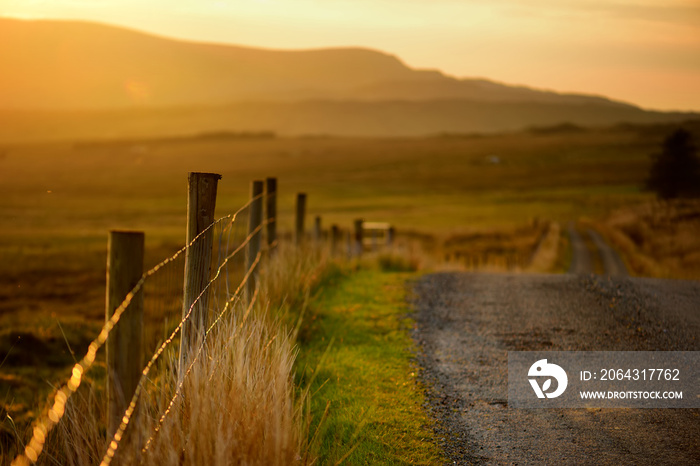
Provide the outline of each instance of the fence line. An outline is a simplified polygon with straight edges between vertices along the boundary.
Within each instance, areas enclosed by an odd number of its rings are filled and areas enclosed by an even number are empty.
[[[234,214],[230,214],[217,220],[207,227],[199,234],[193,238],[191,242],[143,274],[137,283],[114,311],[110,319],[106,321],[98,336],[91,342],[84,357],[74,365],[71,376],[66,384],[61,387],[56,393],[53,405],[45,415],[41,416],[34,429],[32,437],[22,454],[17,456],[12,464],[23,465],[36,462],[43,449],[46,437],[53,427],[58,423],[65,413],[65,405],[81,384],[83,374],[94,365],[97,352],[105,343],[110,333],[137,294],[142,288],[146,280],[152,276],[167,264],[173,261],[189,248],[193,246],[204,234],[217,225],[229,219],[233,222],[238,215],[249,206],[252,200],[250,200]]]
[[[189,318],[197,300],[206,292],[206,288],[200,294],[190,308],[190,310],[175,330],[171,336],[157,351],[144,369],[143,373],[136,390],[124,415],[119,429],[115,433],[108,449],[101,463],[101,466],[106,466],[110,464],[118,448],[120,442],[135,410],[145,379],[158,357],[162,354],[169,343],[172,342],[178,331],[182,328],[182,324]],[[228,310],[230,303],[234,301],[242,287],[249,278],[253,269],[251,268],[246,275],[243,281],[239,286],[234,297],[227,302],[223,310],[204,334],[197,353],[190,363],[185,373],[179,380],[176,394],[163,415],[159,421],[160,426],[169,412],[184,382],[186,376],[191,370],[193,366],[200,354],[206,342],[206,338],[210,332],[220,320],[224,313]],[[218,276],[221,270],[230,258],[241,251],[246,242],[229,255],[224,262],[219,268],[215,277],[207,284],[207,289]],[[256,265],[259,260],[260,253],[253,264]],[[148,441],[147,445],[151,443],[152,438]],[[147,451],[147,447],[142,451]]]
[[[188,221],[188,239],[193,236],[182,248],[142,274],[136,283],[110,315],[108,309],[105,323],[97,337],[91,342],[84,357],[73,366],[71,378],[55,392],[53,405],[36,423],[31,439],[23,451],[14,460],[12,464],[22,465],[36,462],[43,449],[48,434],[64,415],[67,402],[80,386],[83,376],[93,366],[98,351],[105,343],[124,313],[128,310],[148,280],[166,266],[185,254],[185,270],[202,275],[188,278],[186,272],[183,290],[182,317],[177,325],[157,348],[143,369],[133,392],[123,395],[131,399],[113,435],[108,427],[108,434],[112,437],[100,464],[107,466],[112,462],[132,420],[149,374],[158,360],[180,333],[181,346],[175,391],[158,421],[150,437],[141,450],[142,454],[147,452],[180,395],[187,376],[205,348],[207,338],[228,311],[238,302],[245,300],[247,307],[241,326],[245,321],[258,298],[259,288],[256,277],[263,252],[260,247],[262,232],[265,227],[268,233],[266,250],[269,255],[277,245],[276,218],[277,183],[275,178],[268,178],[263,189],[263,182],[253,181],[250,199],[235,212],[213,221],[205,226],[194,226]],[[215,283],[212,301],[218,313],[212,324],[193,333],[193,342],[197,344],[196,352],[189,358],[182,350],[187,325],[204,324],[209,309],[202,304]],[[298,193],[293,241],[298,246],[303,243],[306,208],[306,194]],[[244,274],[232,294],[230,287],[229,264],[244,248],[246,252]],[[248,235],[236,245],[235,227],[238,217],[249,208]],[[210,276],[214,229],[222,227],[218,242],[217,268],[214,275]],[[360,255],[362,250],[362,221],[355,221],[355,247],[351,255]],[[320,217],[316,217],[314,233],[316,246],[323,237]],[[328,235],[334,252],[340,229],[334,224]],[[203,285],[190,304],[192,290],[188,281],[196,280]],[[197,248],[209,248],[209,260],[195,253]],[[197,307],[204,308],[196,323],[191,320]],[[197,204],[188,204],[188,218],[193,217]],[[213,215],[215,199],[208,199],[208,211]],[[219,300],[219,288],[226,294],[222,309]],[[214,179],[214,193],[219,176],[214,174],[204,174]],[[263,199],[267,199],[265,217],[262,213]],[[191,185],[188,199],[192,202],[193,192]],[[218,285],[223,275],[225,286]],[[197,178],[190,174],[189,180]],[[232,233],[234,244],[230,244]]]
[[[192,303],[189,309],[176,328],[165,342],[160,346],[144,369],[141,377],[118,429],[114,434],[107,452],[100,465],[109,465],[129,424],[142,390],[147,376],[156,361],[183,328],[185,324],[191,316],[200,299],[205,295],[212,284],[220,275],[222,270],[234,256],[243,250],[246,245],[248,245],[252,237],[262,229],[263,225],[261,224],[230,254],[220,264],[214,277],[210,279],[204,288]],[[203,346],[200,346],[200,349],[185,374],[179,377],[178,387],[182,386],[185,377],[189,372],[192,366]],[[227,310],[228,306],[237,296],[243,286],[239,284],[234,297],[227,302],[221,315]],[[210,330],[207,330],[202,336],[202,345],[203,345]],[[252,269],[244,276],[244,282],[248,280]],[[181,366],[187,362],[187,359],[180,359]],[[257,264],[259,259],[256,257],[253,267]],[[232,224],[235,220],[235,215],[230,222]],[[220,318],[216,318],[215,324],[219,322]]]

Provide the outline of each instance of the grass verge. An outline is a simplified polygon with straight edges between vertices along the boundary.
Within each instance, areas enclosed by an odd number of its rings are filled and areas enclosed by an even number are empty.
[[[300,353],[297,370],[301,386],[311,386],[312,442],[321,464],[440,464],[446,460],[432,439],[431,421],[423,411],[424,396],[416,377],[416,369],[413,365],[412,344],[409,332],[413,321],[406,317],[405,281],[416,274],[361,268],[351,274],[339,274],[330,279],[311,303],[309,318],[299,334]]]

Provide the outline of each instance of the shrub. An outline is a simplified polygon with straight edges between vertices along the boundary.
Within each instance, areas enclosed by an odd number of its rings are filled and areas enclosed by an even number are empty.
[[[661,153],[652,156],[653,162],[647,184],[648,189],[657,193],[658,197],[662,199],[669,199],[681,197],[700,197],[700,160],[697,155],[697,150],[691,133],[683,129],[678,129],[664,140]]]

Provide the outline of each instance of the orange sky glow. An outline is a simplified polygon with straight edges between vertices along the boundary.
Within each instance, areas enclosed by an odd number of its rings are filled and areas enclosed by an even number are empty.
[[[665,110],[700,110],[700,0],[533,0],[526,2],[508,0],[152,0],[0,0],[0,16],[39,19],[78,19],[114,24],[174,38],[282,49],[300,49],[346,46],[359,46],[377,49],[396,55],[411,67],[437,69],[455,77],[481,77],[503,82],[559,91],[571,91],[603,95],[649,108]]]

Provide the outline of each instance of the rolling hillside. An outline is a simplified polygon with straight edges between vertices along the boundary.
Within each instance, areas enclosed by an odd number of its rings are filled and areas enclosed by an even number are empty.
[[[5,126],[0,132],[0,140],[38,138],[107,137],[131,136],[147,132],[157,135],[214,130],[245,131],[271,130],[281,134],[416,135],[450,132],[500,131],[565,122],[587,125],[633,122],[674,121],[698,115],[645,111],[635,106],[596,96],[562,94],[500,84],[482,79],[456,79],[436,71],[411,69],[394,56],[372,50],[356,48],[296,51],[281,51],[179,41],[100,24],[80,22],[0,19],[0,43],[12,45],[0,47],[0,122]]]

